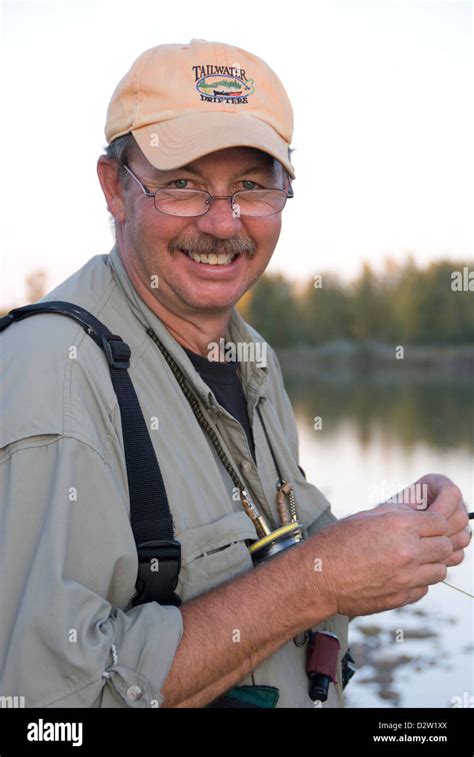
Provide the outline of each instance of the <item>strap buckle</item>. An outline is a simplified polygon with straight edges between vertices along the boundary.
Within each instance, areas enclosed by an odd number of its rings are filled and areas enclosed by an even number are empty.
[[[177,606],[181,605],[181,599],[174,591],[177,585],[181,564],[181,543],[175,540],[154,540],[140,544],[137,548],[139,564],[136,586],[138,592],[133,601],[133,606],[156,600],[159,604]]]
[[[101,343],[110,367],[124,370],[129,369],[131,352],[130,347],[122,340],[120,336],[111,334],[103,334],[101,337]]]

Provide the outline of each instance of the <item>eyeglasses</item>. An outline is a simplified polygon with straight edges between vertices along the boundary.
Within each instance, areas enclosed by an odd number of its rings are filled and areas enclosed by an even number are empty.
[[[170,187],[162,188],[154,192],[148,190],[128,166],[124,162],[120,161],[124,168],[138,184],[146,196],[154,198],[154,205],[157,211],[171,216],[186,216],[190,217],[204,215],[209,211],[212,203],[215,199],[229,199],[234,217],[261,217],[270,216],[282,211],[286,204],[286,201],[294,196],[293,190],[290,183],[288,195],[285,190],[273,189],[240,190],[229,196],[214,196],[205,190],[183,189]]]

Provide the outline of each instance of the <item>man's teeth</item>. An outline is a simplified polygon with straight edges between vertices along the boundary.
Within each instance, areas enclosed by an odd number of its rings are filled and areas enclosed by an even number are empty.
[[[192,252],[187,252],[188,255],[196,262],[204,263],[210,265],[225,265],[230,264],[235,254],[226,253],[212,254],[200,254]]]

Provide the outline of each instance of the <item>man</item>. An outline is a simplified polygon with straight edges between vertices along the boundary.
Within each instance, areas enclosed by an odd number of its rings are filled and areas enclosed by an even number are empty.
[[[68,301],[84,307],[131,347],[130,373],[163,475],[182,561],[177,588],[181,606],[148,602],[134,606],[137,554],[129,519],[130,506],[120,413],[104,355],[74,321],[43,313],[11,326],[4,333],[5,383],[2,397],[1,558],[8,580],[2,582],[1,695],[25,697],[26,707],[205,707],[232,690],[246,706],[314,707],[305,670],[309,629],[335,633],[338,641],[337,667],[323,707],[343,707],[343,662],[348,648],[347,619],[415,602],[446,575],[446,566],[459,564],[468,541],[467,518],[459,489],[443,476],[425,476],[428,511],[421,512],[407,494],[406,504],[385,504],[337,523],[324,496],[299,469],[297,428],[275,353],[239,315],[234,306],[264,271],[278,243],[282,213],[294,175],[288,152],[292,134],[292,111],[286,92],[274,72],[257,56],[225,44],[193,39],[188,45],[163,45],[142,54],[119,84],[109,106],[106,128],[108,150],[98,161],[99,180],[115,224],[116,244],[110,255],[97,256],[43,299]],[[281,525],[276,483],[281,477],[288,483],[305,539],[254,568],[249,548],[260,534],[235,482],[242,479],[249,497],[272,531]],[[258,345],[266,360],[210,361],[210,350],[224,338],[226,345]],[[195,398],[194,411],[186,392]]]

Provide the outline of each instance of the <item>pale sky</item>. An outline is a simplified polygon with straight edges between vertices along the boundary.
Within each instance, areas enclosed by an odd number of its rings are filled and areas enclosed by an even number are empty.
[[[23,300],[25,275],[40,267],[49,271],[49,290],[95,255],[109,252],[113,242],[108,215],[96,175],[96,161],[105,143],[103,130],[108,102],[115,86],[139,54],[151,46],[200,38],[227,42],[255,53],[274,69],[286,88],[294,108],[295,199],[289,202],[283,216],[283,230],[269,269],[302,279],[330,269],[349,279],[358,272],[364,259],[377,267],[386,255],[402,260],[410,250],[420,264],[444,256],[472,261],[474,251],[473,52],[472,2],[310,2],[306,0],[259,2],[255,0],[162,3],[133,0],[126,2],[2,2],[1,78],[2,88],[1,226],[2,272],[0,306]]]

